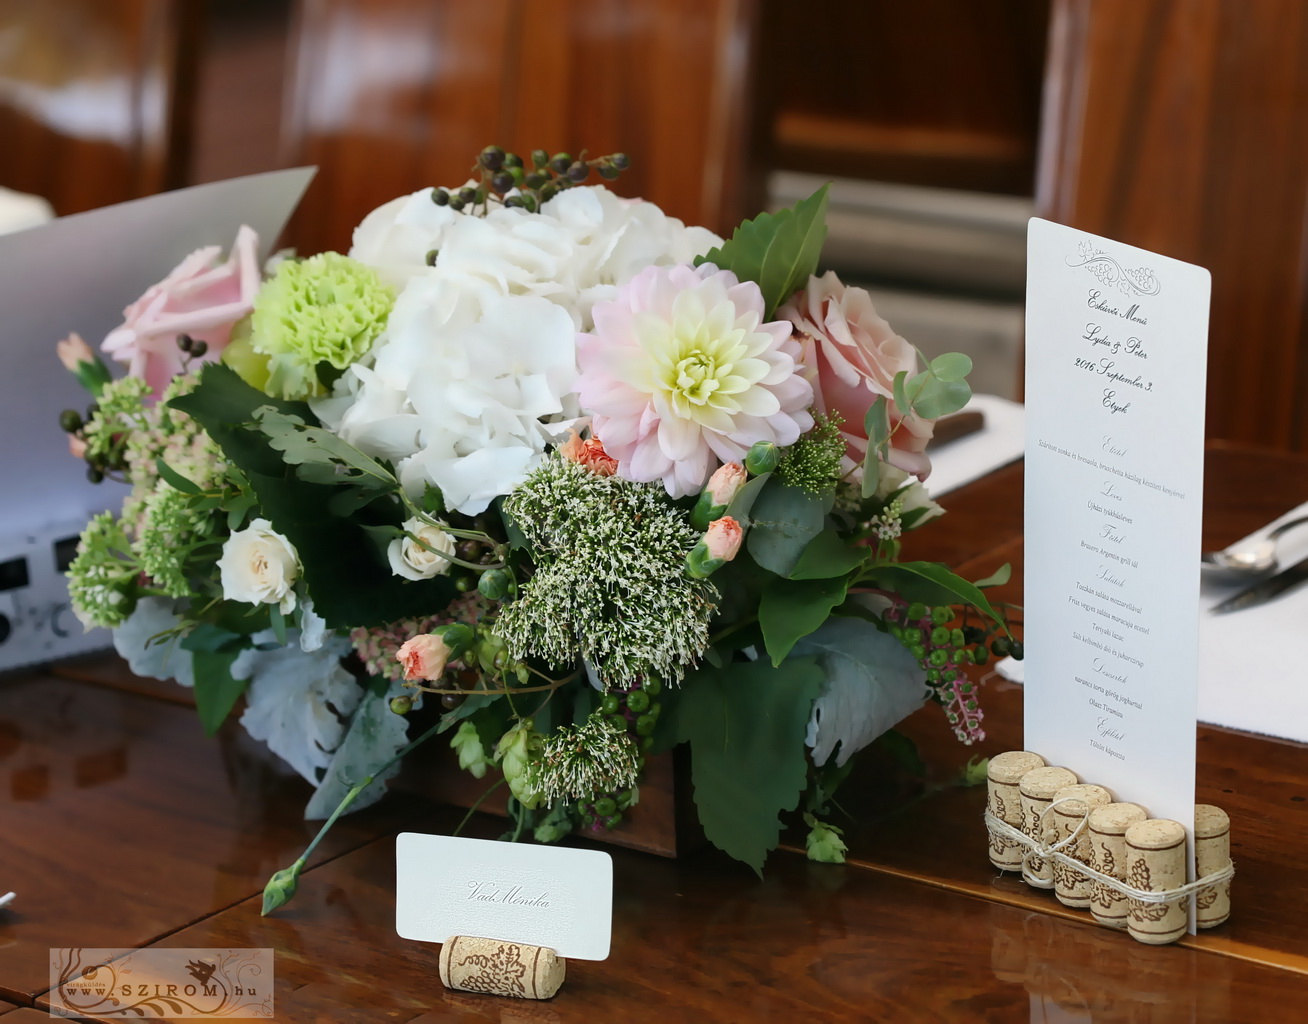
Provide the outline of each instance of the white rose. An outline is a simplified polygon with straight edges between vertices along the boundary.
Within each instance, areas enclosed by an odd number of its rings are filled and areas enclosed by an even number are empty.
[[[455,554],[455,539],[440,527],[415,517],[405,521],[402,528],[429,546],[429,550],[408,536],[394,539],[388,547],[388,557],[393,573],[411,580],[421,580],[447,573],[452,564],[448,557]]]
[[[296,596],[292,588],[299,574],[300,566],[296,550],[285,538],[273,530],[268,520],[256,519],[245,529],[232,534],[224,544],[222,555],[218,561],[224,598],[254,604],[277,604],[283,615],[291,612],[296,606]]]

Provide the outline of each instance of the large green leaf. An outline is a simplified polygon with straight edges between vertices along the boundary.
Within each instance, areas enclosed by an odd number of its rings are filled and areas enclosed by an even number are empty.
[[[196,707],[206,736],[213,736],[226,718],[234,705],[249,685],[249,679],[232,679],[230,669],[239,652],[235,650],[219,651],[193,651],[194,691]]]
[[[722,670],[701,669],[685,679],[675,710],[678,741],[690,743],[694,797],[707,838],[722,850],[760,873],[768,852],[776,847],[782,825],[778,813],[795,809],[806,786],[808,763],[805,751],[805,738],[812,702],[821,688],[823,675],[813,658],[792,659],[775,668],[764,662],[735,663]]]
[[[927,696],[923,669],[898,640],[875,625],[859,618],[839,617],[827,621],[820,629],[796,643],[792,656],[816,656],[825,676],[822,691],[813,708],[815,727],[813,762],[824,765],[835,754],[837,766],[846,763],[852,754],[865,747],[918,708]]]
[[[300,479],[255,423],[255,411],[270,406],[281,414],[316,427],[316,421],[306,404],[275,400],[248,385],[229,369],[218,364],[205,367],[199,383],[190,394],[175,399],[171,404],[195,418],[246,476],[258,499],[259,513],[295,546],[316,611],[334,629],[382,625],[403,618],[425,616],[446,606],[456,591],[447,576],[423,581],[408,581],[394,575],[368,538],[368,526],[398,526],[404,516],[397,503],[375,502],[346,518],[332,513],[334,497],[353,490],[348,481],[339,484],[315,483]]]
[[[925,562],[900,562],[877,566],[869,572],[873,585],[899,594],[909,601],[920,601],[927,604],[949,604],[964,603],[972,606],[1002,625],[1002,620],[985,595],[976,585],[958,576],[942,564]]]
[[[798,640],[819,628],[827,619],[833,609],[844,601],[850,580],[849,576],[834,578],[807,580],[773,580],[764,587],[759,601],[759,620],[768,653],[774,666],[780,665]]]
[[[846,575],[863,564],[872,552],[866,545],[851,545],[833,531],[823,531],[807,545],[789,577],[796,580],[821,579]]]
[[[757,564],[781,576],[791,575],[808,544],[822,532],[826,515],[833,503],[833,495],[815,496],[801,488],[788,486],[773,478],[754,501],[751,511],[751,525],[746,542],[747,550]]]
[[[731,271],[743,280],[752,280],[759,284],[766,304],[766,316],[770,319],[775,309],[806,284],[810,276],[816,272],[827,231],[825,220],[829,185],[823,185],[818,191],[792,208],[783,209],[773,214],[764,213],[740,225],[729,240],[696,260],[696,265],[707,262]]]
[[[400,771],[398,762],[383,773],[378,771],[407,743],[407,718],[390,711],[391,698],[408,692],[400,681],[388,684],[385,680],[373,679],[356,710],[344,737],[333,754],[320,784],[307,805],[304,814],[306,821],[328,818],[350,790],[370,775],[375,779],[354,800],[350,809],[358,810],[378,801],[385,794],[385,781]]]

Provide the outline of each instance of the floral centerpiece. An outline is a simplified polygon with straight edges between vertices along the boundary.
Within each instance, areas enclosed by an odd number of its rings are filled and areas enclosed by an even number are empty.
[[[311,783],[306,817],[329,819],[378,799],[404,754],[441,733],[474,776],[498,767],[517,835],[549,841],[579,829],[611,830],[636,803],[646,757],[688,743],[696,804],[708,839],[757,870],[780,837],[779,813],[803,808],[813,858],[843,860],[841,831],[822,817],[853,755],[927,700],[937,701],[964,743],[981,735],[981,711],[965,668],[1008,639],[982,589],[939,564],[898,560],[901,536],[942,513],[923,485],[934,421],[967,403],[969,359],[954,353],[926,361],[877,314],[867,293],[817,271],[824,234],[825,188],[793,208],[745,222],[727,241],[585,180],[619,175],[624,155],[582,160],[537,151],[525,159],[488,146],[465,187],[425,189],[377,208],[356,229],[351,250],[257,264],[257,238],[243,228],[225,260],[219,248],[200,249],[133,304],[100,348],[128,370],[119,378],[75,335],[60,344],[60,356],[96,398],[86,417],[66,411],[62,424],[93,480],[115,477],[131,485],[120,511],[91,519],[68,574],[74,608],[85,623],[109,627],[134,671],[191,685],[202,724],[211,733],[243,702],[239,723]],[[303,857],[268,883],[265,911],[292,895]]]

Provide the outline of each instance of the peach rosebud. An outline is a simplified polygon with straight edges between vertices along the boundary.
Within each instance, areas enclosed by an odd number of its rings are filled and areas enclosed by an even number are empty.
[[[436,634],[423,634],[412,638],[403,644],[399,649],[396,656],[403,667],[405,681],[421,680],[436,681],[442,675],[451,654],[450,649],[441,636]]]
[[[75,459],[84,460],[87,449],[87,442],[82,438],[74,434],[68,435],[69,452]]]
[[[733,517],[725,516],[710,523],[703,537],[709,559],[725,562],[734,559],[740,548],[743,538],[743,531],[740,525]]]
[[[568,439],[558,450],[563,457],[575,462],[599,476],[610,476],[616,473],[618,465],[617,461],[607,454],[599,438],[591,438],[583,441],[576,432],[572,431]]]
[[[64,368],[69,372],[76,373],[79,363],[89,363],[95,361],[95,357],[87,343],[77,333],[73,333],[56,344],[57,355]]]
[[[734,462],[729,462],[719,467],[709,479],[706,490],[714,506],[728,506],[746,482],[747,476],[741,464]]]

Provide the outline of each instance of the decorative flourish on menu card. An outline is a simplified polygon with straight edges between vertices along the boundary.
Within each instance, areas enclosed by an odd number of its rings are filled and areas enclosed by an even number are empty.
[[[1148,808],[1150,815],[1188,822],[1192,818],[1197,666],[1198,563],[1201,517],[1207,316],[1210,282],[1205,270],[1035,218],[1030,225],[1028,262],[1025,646],[1026,650],[1026,748]]]
[[[1131,269],[1124,268],[1119,262],[1103,250],[1086,241],[1078,244],[1075,256],[1068,256],[1065,261],[1070,267],[1083,267],[1109,287],[1115,285],[1124,293],[1151,296],[1160,294],[1161,285],[1151,269],[1146,267]]]

